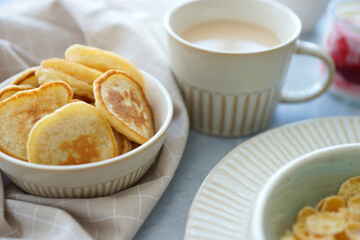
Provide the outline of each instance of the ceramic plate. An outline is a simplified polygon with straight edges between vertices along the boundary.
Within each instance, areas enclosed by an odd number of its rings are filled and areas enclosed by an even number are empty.
[[[288,162],[308,152],[329,146],[350,143],[360,142],[360,117],[337,117],[311,120],[283,126],[268,131],[251,138],[234,149],[222,159],[216,167],[209,174],[198,191],[194,199],[189,212],[185,233],[185,239],[230,239],[247,240],[250,217],[255,199],[259,191],[266,181],[275,171]]]

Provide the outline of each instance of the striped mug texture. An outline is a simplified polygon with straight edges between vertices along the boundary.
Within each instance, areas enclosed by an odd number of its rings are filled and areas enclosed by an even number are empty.
[[[234,136],[242,136],[251,134],[262,130],[270,125],[275,107],[278,100],[280,88],[276,85],[271,88],[259,92],[243,93],[237,94],[239,95],[215,93],[199,89],[183,82],[179,84],[189,114],[192,127],[201,131],[212,135],[233,137]]]

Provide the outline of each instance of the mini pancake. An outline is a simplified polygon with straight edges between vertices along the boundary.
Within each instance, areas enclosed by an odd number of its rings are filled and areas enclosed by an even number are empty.
[[[36,75],[38,79],[40,85],[41,85],[47,82],[56,81],[63,81],[69,84],[73,91],[74,95],[80,96],[84,98],[89,100],[90,102],[95,100],[94,99],[92,85],[91,85],[76,78],[68,74],[58,70],[50,68],[44,68],[42,67],[36,70]]]
[[[131,142],[132,148],[132,150],[135,149],[140,146],[140,144],[133,142]]]
[[[99,161],[117,156],[117,148],[113,132],[109,124],[96,108],[86,103],[80,102],[74,102],[66,105],[52,113],[44,117],[35,124],[30,133],[27,145],[28,161],[34,163],[52,165],[69,165],[90,163]]]
[[[152,113],[144,93],[139,84],[124,72],[116,70],[109,70],[94,82],[94,87],[95,105],[104,115],[108,120],[113,128],[120,133],[126,136],[130,140],[142,144],[154,135],[154,127]]]
[[[36,78],[35,73],[38,68],[39,67],[31,67],[17,74],[10,84],[13,85],[30,85],[34,87],[39,87],[39,85],[37,77]]]
[[[37,121],[46,115],[52,112],[66,104],[72,99],[72,91],[69,85],[63,82],[50,82],[52,83],[47,83],[38,88],[31,90],[22,91],[0,102],[0,150],[5,153],[13,157],[23,160],[27,160],[26,145],[29,133],[32,128]]]
[[[102,72],[105,72],[109,70],[119,70],[123,71],[129,75],[144,88],[143,77],[135,65],[128,60],[124,58],[113,52],[108,51],[93,47],[78,44],[74,44],[68,48],[65,52],[65,58],[72,61],[85,65],[91,68],[96,69]]]
[[[2,101],[15,94],[18,92],[22,91],[27,90],[33,89],[34,87],[30,85],[9,85],[1,89],[0,90],[0,101]]]
[[[123,135],[114,130],[113,131],[115,138],[117,146],[118,154],[119,155],[121,155],[132,150],[133,149],[132,146],[131,142]]]
[[[50,58],[52,59],[47,59],[42,61],[41,64],[42,67],[55,69],[65,73],[77,79],[85,82],[91,85],[93,84],[94,80],[102,75],[102,72],[99,71],[95,69],[90,68],[82,64],[64,59],[58,58]]]
[[[92,98],[89,98],[85,96],[81,96],[79,95],[73,94],[73,100],[78,100],[91,104],[95,105],[94,104],[94,98],[92,93]]]

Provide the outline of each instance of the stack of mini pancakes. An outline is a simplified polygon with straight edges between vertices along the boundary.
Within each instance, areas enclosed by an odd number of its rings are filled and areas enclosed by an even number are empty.
[[[56,165],[68,165],[89,163],[111,158],[125,153],[144,143],[155,134],[152,112],[144,93],[144,83],[143,78],[137,67],[126,59],[112,52],[92,47],[76,44],[69,47],[65,53],[65,58],[56,58],[43,60],[40,67],[30,68],[16,75],[10,84],[0,90],[0,150],[5,153],[15,158],[33,163]]]

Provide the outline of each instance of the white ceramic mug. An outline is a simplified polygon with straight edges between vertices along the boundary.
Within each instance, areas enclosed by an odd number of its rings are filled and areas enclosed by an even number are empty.
[[[286,6],[275,1],[257,0],[191,0],[179,2],[168,11],[164,18],[164,24],[168,36],[169,52],[173,71],[182,92],[190,117],[192,127],[206,133],[219,136],[242,136],[252,134],[264,129],[270,125],[276,104],[280,102],[298,102],[310,100],[322,94],[330,86],[334,71],[334,66],[330,56],[313,43],[298,40],[301,30],[301,22],[297,15]],[[280,44],[260,51],[246,52],[217,51],[200,47],[183,39],[179,36],[187,29],[197,24],[217,20],[235,20],[248,22],[262,26],[276,34],[280,40]],[[321,59],[328,66],[328,74],[310,88],[293,92],[289,92],[282,89],[284,79],[293,53],[310,55]]]

